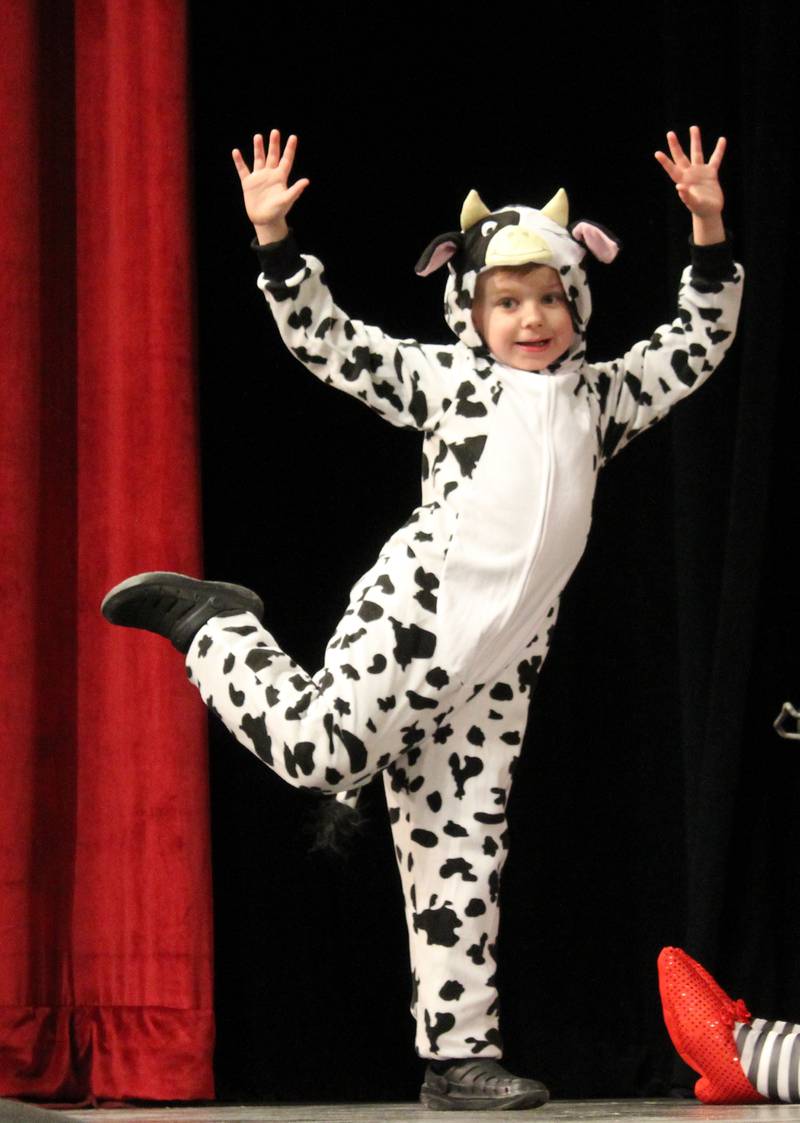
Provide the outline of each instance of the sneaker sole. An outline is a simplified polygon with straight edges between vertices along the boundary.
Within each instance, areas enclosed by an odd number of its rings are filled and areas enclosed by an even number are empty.
[[[420,1103],[429,1110],[484,1111],[500,1111],[539,1107],[548,1102],[549,1094],[523,1093],[501,1097],[455,1096],[428,1090],[423,1086],[420,1092]]]
[[[181,574],[164,571],[140,573],[114,586],[106,595],[101,604],[101,613],[111,623],[123,626],[139,626],[142,609],[142,589],[147,588],[150,603],[166,598],[173,598],[176,586],[191,593],[198,601],[205,596],[210,597],[222,591],[233,595],[242,602],[241,612],[250,611],[260,621],[263,616],[263,602],[253,591],[242,586],[222,582],[198,580]]]

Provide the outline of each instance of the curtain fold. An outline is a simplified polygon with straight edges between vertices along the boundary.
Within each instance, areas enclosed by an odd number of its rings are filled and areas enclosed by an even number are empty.
[[[177,1100],[213,1097],[212,947],[205,717],[165,641],[109,627],[98,613],[103,592],[133,571],[157,568],[201,572],[189,210],[185,11],[175,0],[145,0],[135,5],[96,0],[51,5],[12,0],[0,10],[6,61],[0,87],[5,133],[0,167],[3,323],[2,358],[4,425],[0,463],[2,606],[6,636],[1,648],[5,745],[0,762],[6,808],[0,820],[0,1094],[82,1102],[131,1098]]]

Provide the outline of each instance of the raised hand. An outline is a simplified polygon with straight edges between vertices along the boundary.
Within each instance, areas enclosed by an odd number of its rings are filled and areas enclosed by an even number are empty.
[[[724,230],[721,219],[724,197],[719,180],[718,172],[726,147],[725,137],[719,138],[712,154],[706,163],[703,153],[701,133],[698,126],[690,126],[690,156],[686,155],[674,131],[666,133],[671,158],[661,151],[655,152],[655,158],[671,178],[682,201],[692,214],[695,231],[695,241],[699,244],[724,240]]]
[[[255,228],[259,242],[263,244],[280,240],[287,235],[286,215],[310,182],[306,177],[289,186],[288,179],[293,165],[297,144],[297,138],[294,134],[288,138],[282,154],[279,130],[273,129],[270,134],[268,150],[265,152],[263,135],[257,133],[253,139],[253,166],[251,172],[239,149],[233,149],[232,157],[241,181],[246,211]]]

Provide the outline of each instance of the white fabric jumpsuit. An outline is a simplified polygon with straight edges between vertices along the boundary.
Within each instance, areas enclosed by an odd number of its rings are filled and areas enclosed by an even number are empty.
[[[292,239],[262,250],[260,283],[287,346],[316,376],[362,400],[395,425],[419,427],[424,433],[422,503],[385,545],[372,569],[356,584],[318,672],[309,675],[290,658],[261,624],[248,614],[215,617],[197,634],[186,659],[190,678],[236,738],[291,784],[335,793],[356,789],[382,769],[409,929],[417,1051],[424,1057],[502,1056],[495,973],[500,873],[507,853],[506,805],[537,672],[544,661],[560,595],[586,545],[598,468],[617,450],[702,383],[720,361],[734,334],[743,279],[726,246],[697,249],[680,285],[677,317],[617,361],[589,366],[584,359],[583,334],[591,310],[581,248],[565,231],[528,208],[509,208],[559,243],[553,254],[572,307],[577,336],[569,352],[544,372],[530,373],[502,366],[493,359],[472,327],[470,308],[477,270],[450,271],[445,313],[460,342],[441,346],[394,339],[349,317],[333,303],[319,261],[298,255]]]

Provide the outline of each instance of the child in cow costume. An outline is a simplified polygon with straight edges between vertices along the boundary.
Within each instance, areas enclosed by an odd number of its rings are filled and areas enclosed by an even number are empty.
[[[348,316],[332,302],[320,261],[299,254],[285,217],[309,181],[288,182],[297,140],[255,137],[253,170],[234,152],[262,271],[259,282],[287,346],[316,376],[359,398],[395,425],[416,427],[424,433],[422,503],[385,545],[372,569],[357,583],[318,673],[309,675],[284,652],[262,624],[260,598],[241,587],[161,573],[133,576],[107,594],[102,610],[111,622],[160,632],[186,654],[189,677],[236,738],[291,784],[348,796],[382,770],[410,930],[417,1051],[428,1060],[422,1102],[440,1109],[531,1107],[548,1099],[541,1083],[512,1076],[502,1069],[495,970],[500,873],[507,853],[506,805],[533,689],[556,618],[559,597],[586,545],[597,473],[609,458],[703,382],[721,360],[735,333],[742,278],[725,239],[718,174],[724,140],[706,164],[696,128],[687,158],[674,134],[668,134],[671,156],[656,154],[693,216],[692,264],[681,278],[677,317],[617,361],[588,365],[584,337],[591,307],[584,263],[586,250],[609,262],[617,251],[616,239],[592,222],[568,226],[568,203],[562,190],[541,210],[515,205],[492,211],[471,191],[462,209],[460,230],[434,239],[416,268],[424,275],[447,263],[446,317],[459,342],[440,346],[395,339]]]

